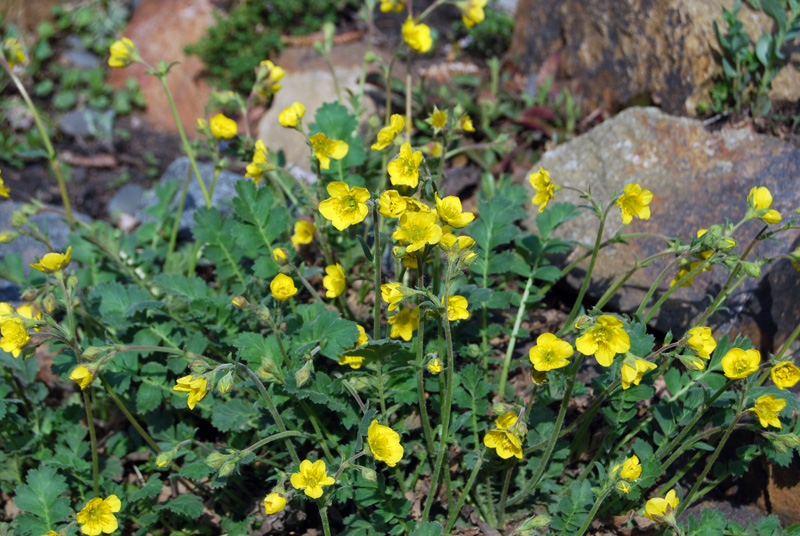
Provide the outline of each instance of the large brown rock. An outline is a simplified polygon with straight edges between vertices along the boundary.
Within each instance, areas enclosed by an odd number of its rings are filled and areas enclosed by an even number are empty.
[[[664,110],[679,114],[695,114],[699,102],[708,101],[709,90],[722,70],[718,60],[720,48],[711,23],[717,20],[723,32],[727,28],[722,20],[722,6],[731,9],[734,0],[600,0],[589,2],[582,0],[520,0],[509,56],[526,72],[537,73],[547,57],[557,53],[560,58],[560,76],[574,81],[592,108],[601,105],[612,108],[644,95],[651,96]],[[800,95],[800,75],[793,60],[776,78],[772,95],[775,100],[796,101]],[[772,31],[773,21],[762,13],[751,10],[745,5],[738,15],[754,43],[765,32]]]
[[[625,184],[636,182],[653,192],[652,216],[648,222],[636,219],[623,230],[627,233],[651,233],[681,238],[687,242],[694,238],[698,229],[729,220],[737,222],[746,213],[748,192],[754,186],[767,186],[774,196],[773,207],[786,215],[800,206],[800,181],[796,174],[800,160],[800,149],[776,138],[755,134],[747,129],[726,129],[709,133],[698,120],[670,116],[655,108],[630,108],[583,135],[544,154],[539,164],[549,171],[554,183],[592,191],[597,202],[607,203],[613,192],[622,192]],[[800,274],[784,259],[771,264],[760,279],[746,279],[725,304],[731,309],[713,316],[710,323],[721,330],[747,334],[761,350],[768,351],[780,345],[800,320]],[[656,328],[681,335],[705,309],[727,279],[728,273],[722,266],[715,266],[712,271],[698,274],[692,287],[680,288],[663,305],[654,320]],[[643,259],[663,249],[664,243],[655,238],[633,238],[628,245],[615,245],[601,251],[589,289],[589,296],[597,298],[638,259]],[[627,312],[635,311],[652,282],[674,257],[670,255],[635,273],[608,307]],[[598,219],[587,212],[561,228],[561,236],[587,244],[594,243]],[[748,259],[761,255],[772,256],[789,253],[800,241],[796,231],[777,234],[777,241],[761,243]],[[735,236],[739,253],[763,225],[757,221],[745,222]],[[623,228],[618,207],[612,207],[603,237],[610,237]],[[565,189],[556,194],[556,199],[585,205],[574,191]],[[666,291],[676,270],[670,270],[655,294],[656,299]],[[576,288],[583,282],[583,273],[579,270],[568,278]],[[578,248],[572,257],[586,250]]]
[[[214,23],[212,2],[208,0],[142,0],[132,17],[124,35],[135,43],[142,58],[154,66],[161,60],[180,62],[173,66],[167,78],[182,125],[190,136],[194,133],[196,118],[204,116],[204,108],[211,93],[210,89],[201,77],[204,64],[195,56],[187,56],[183,50],[185,46],[197,42]],[[146,99],[145,120],[154,128],[168,132],[178,132],[171,109],[160,82],[155,76],[145,74],[146,68],[138,63],[123,69],[112,69],[108,82],[115,87],[123,87],[128,77],[136,78]]]

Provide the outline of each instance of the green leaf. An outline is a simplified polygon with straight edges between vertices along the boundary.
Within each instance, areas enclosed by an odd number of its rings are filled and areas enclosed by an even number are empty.
[[[164,386],[166,383],[166,374],[167,370],[165,366],[155,362],[151,362],[146,364],[142,367],[141,376],[142,382],[137,392],[136,405],[138,412],[143,413],[154,410],[160,406],[164,393]]]
[[[159,510],[167,509],[181,516],[191,519],[196,519],[203,515],[204,508],[201,500],[198,496],[185,493],[170,501],[163,505],[157,505],[155,508]]]
[[[441,524],[433,522],[425,522],[420,525],[417,529],[411,532],[411,536],[441,536],[443,533],[443,528]]]
[[[145,290],[133,285],[126,286],[114,281],[99,283],[90,294],[90,298],[100,300],[99,312],[102,317],[103,322],[119,330],[125,329],[135,323],[132,318],[133,314],[141,309],[149,307],[151,303],[149,295]]]
[[[281,357],[280,348],[274,333],[266,337],[257,333],[245,332],[247,333],[241,333],[233,340],[233,344],[238,350],[238,356],[254,366],[261,366],[263,356],[270,357],[276,363],[283,363],[283,358]]]
[[[204,253],[205,257],[216,265],[216,276],[221,279],[227,279],[241,275],[239,267],[244,251],[230,239],[236,236],[236,224],[231,217],[223,217],[216,208],[201,207],[194,214],[195,224],[192,229],[195,240],[207,243]]]
[[[629,350],[632,355],[644,358],[650,355],[655,345],[655,340],[654,336],[647,333],[645,324],[643,323],[632,321],[626,330],[630,337],[631,348]]]
[[[71,515],[68,498],[59,496],[67,491],[66,479],[57,473],[55,468],[46,465],[38,469],[31,469],[26,476],[26,485],[16,487],[14,502],[19,509],[30,513],[38,519],[28,519],[27,527],[35,527],[39,534],[43,534],[55,529],[58,522]]]
[[[268,251],[275,240],[285,231],[289,216],[288,212],[284,206],[275,206],[273,195],[269,188],[257,188],[253,181],[242,179],[235,184],[237,195],[233,200],[235,214],[243,221],[236,224],[234,237],[238,245],[248,252],[248,257],[256,259],[259,251]]]
[[[519,228],[513,222],[524,217],[525,212],[509,200],[499,196],[495,196],[488,202],[479,199],[478,210],[480,218],[471,223],[467,229],[467,233],[473,238],[484,253],[485,258],[492,250],[501,245],[507,244],[513,241],[519,233]]]
[[[356,129],[358,124],[357,119],[342,105],[335,102],[325,103],[316,110],[315,117],[315,122],[309,125],[309,131],[310,135],[322,132],[330,138],[341,140],[348,140]]]
[[[356,343],[358,336],[358,331],[354,322],[343,319],[339,312],[329,310],[321,302],[308,305],[303,305],[296,307],[302,323],[299,335],[295,340],[296,345],[307,343],[318,343],[320,347],[320,353],[325,356],[334,359]]]
[[[151,475],[144,486],[135,491],[129,496],[129,500],[132,502],[157,496],[162,491],[163,483],[160,477],[156,475]]]
[[[566,222],[579,216],[581,211],[573,204],[560,202],[562,203],[554,203],[548,206],[546,210],[536,216],[536,222],[542,239],[546,241],[550,239],[554,231],[561,225]]]
[[[221,404],[215,404],[212,416],[212,425],[222,432],[227,432],[244,429],[253,425],[251,419],[257,416],[255,410],[247,405],[240,399],[230,399]]]
[[[383,360],[393,355],[397,352],[403,349],[409,348],[410,344],[401,342],[393,339],[381,339],[379,340],[371,341],[366,345],[341,353],[339,356],[360,356],[370,360]]]

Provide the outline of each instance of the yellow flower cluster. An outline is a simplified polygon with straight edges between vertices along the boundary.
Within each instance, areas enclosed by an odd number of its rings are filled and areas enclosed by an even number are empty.
[[[420,52],[425,53],[429,51],[433,44],[430,27],[423,23],[416,24],[411,17],[408,17],[402,28],[402,35],[407,44],[413,49]]]

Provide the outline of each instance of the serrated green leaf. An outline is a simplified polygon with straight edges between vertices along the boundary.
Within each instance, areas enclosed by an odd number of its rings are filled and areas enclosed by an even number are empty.
[[[67,498],[59,496],[67,491],[66,479],[57,473],[55,468],[45,465],[40,468],[30,470],[26,476],[26,485],[16,487],[14,502],[19,509],[28,512],[37,517],[44,529],[39,532],[44,533],[55,528],[56,524],[71,514]],[[30,524],[35,524],[36,520],[30,520]]]
[[[359,337],[355,322],[344,320],[339,312],[329,310],[321,303],[297,306],[299,316],[302,323],[299,334],[295,339],[296,345],[307,343],[319,343],[321,354],[334,360],[347,349],[353,347]]]
[[[644,358],[650,355],[655,345],[655,339],[653,335],[647,333],[645,324],[636,322],[631,322],[626,331],[629,334],[630,338],[631,347],[629,351],[632,355]]]
[[[547,209],[536,216],[536,223],[542,239],[546,241],[550,239],[554,231],[561,225],[566,222],[579,216],[581,211],[573,204],[561,202],[548,205]]]
[[[488,202],[479,199],[478,210],[480,218],[472,222],[467,229],[467,233],[472,236],[483,253],[482,257],[486,258],[496,247],[512,242],[519,233],[519,228],[513,222],[525,216],[525,212],[509,200],[499,196],[495,196]]]
[[[264,356],[269,357],[276,363],[282,363],[282,359],[279,346],[276,338],[273,333],[266,337],[257,333],[248,332],[241,333],[233,340],[233,344],[238,350],[237,352],[239,357],[256,366],[260,366]]]
[[[417,529],[411,532],[411,536],[441,536],[443,533],[443,528],[441,524],[433,522],[425,522],[420,525]]]
[[[236,215],[243,221],[236,224],[234,228],[235,232],[234,236],[237,243],[247,252],[247,256],[251,258],[258,258],[258,252],[270,250],[274,241],[286,230],[286,224],[289,220],[288,212],[284,206],[275,206],[273,194],[269,188],[258,188],[251,180],[241,179],[235,185],[237,196],[232,200]]]
[[[178,515],[191,519],[198,518],[203,515],[204,508],[201,500],[198,496],[189,494],[188,493],[179,496],[163,505],[158,505],[154,508],[158,510],[167,509]]]
[[[227,400],[221,404],[215,404],[212,416],[212,424],[219,430],[223,432],[227,432],[235,430],[240,430],[252,426],[251,419],[258,415],[256,411],[240,399],[235,398]]]
[[[160,477],[156,475],[151,475],[144,486],[135,491],[129,496],[129,500],[132,502],[157,496],[162,491],[163,483]]]
[[[213,468],[209,467],[203,459],[201,459],[186,464],[181,467],[179,474],[184,477],[194,481],[198,481],[210,475],[214,470]]]
[[[99,311],[104,322],[117,329],[124,329],[134,324],[133,318],[129,310],[137,311],[141,302],[149,302],[149,295],[145,290],[133,285],[125,286],[117,282],[111,281],[98,284],[90,294],[91,299],[100,301]]]

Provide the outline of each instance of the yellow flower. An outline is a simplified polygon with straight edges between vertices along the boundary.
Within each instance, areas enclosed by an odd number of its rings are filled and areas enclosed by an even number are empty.
[[[313,240],[316,229],[315,225],[309,222],[302,220],[298,220],[294,226],[294,233],[291,238],[292,245],[296,247],[296,246],[304,244],[310,244]]]
[[[404,297],[403,292],[399,290],[401,283],[389,283],[381,285],[381,296],[383,300],[389,304],[388,311],[393,311],[398,308]]]
[[[656,497],[647,501],[644,514],[646,517],[656,522],[662,521],[665,516],[669,515],[677,508],[679,501],[674,490],[670,490],[664,498]]]
[[[440,219],[447,225],[456,228],[463,228],[474,220],[474,214],[469,212],[462,212],[462,204],[460,199],[455,196],[448,196],[443,199],[439,198],[438,193],[435,194],[436,209]]]
[[[753,209],[760,210],[770,209],[758,218],[768,224],[772,224],[779,223],[782,219],[781,214],[777,211],[770,208],[773,199],[771,193],[767,187],[753,187],[748,194],[748,202]]]
[[[389,173],[391,183],[395,186],[405,186],[412,188],[417,187],[419,180],[419,167],[422,161],[423,157],[421,152],[412,150],[410,143],[404,142],[401,146],[399,155],[388,164],[387,169]]]
[[[102,533],[109,534],[118,529],[118,523],[113,513],[119,512],[121,505],[119,498],[115,495],[111,495],[105,499],[97,497],[91,499],[77,515],[77,522],[81,527],[81,532],[89,536],[96,536]]]
[[[295,285],[293,279],[285,274],[280,273],[270,282],[270,290],[273,297],[279,301],[283,301],[297,294],[298,290]]]
[[[398,433],[389,427],[380,425],[377,420],[372,420],[368,430],[368,442],[371,453],[376,460],[384,462],[390,467],[395,467],[397,463],[402,459],[404,453],[404,449],[400,442],[400,437]]]
[[[693,350],[698,357],[705,360],[709,360],[712,352],[716,349],[717,344],[712,335],[711,328],[702,326],[690,329],[689,332],[690,337],[687,342],[688,346]],[[696,366],[701,370],[705,368],[703,361],[693,361]]]
[[[304,105],[299,102],[294,102],[294,103],[282,111],[279,115],[279,121],[282,126],[286,128],[294,128],[304,116],[305,109]]]
[[[774,384],[781,389],[785,389],[793,387],[800,379],[800,370],[790,361],[784,361],[772,367],[771,372],[771,377]]]
[[[522,447],[520,438],[516,434],[505,429],[495,429],[488,432],[484,437],[484,445],[489,448],[494,448],[500,458],[507,459],[513,456],[522,460]]]
[[[0,347],[4,351],[11,354],[15,358],[19,357],[22,349],[28,342],[30,338],[24,325],[19,319],[8,319],[0,322],[0,331],[2,334],[2,339],[0,339]]]
[[[286,498],[281,495],[274,492],[267,495],[264,500],[264,505],[267,515],[271,515],[280,512],[286,506],[287,502]]]
[[[349,147],[347,143],[341,140],[337,140],[329,138],[323,133],[319,133],[310,137],[309,140],[315,157],[319,159],[321,169],[325,170],[329,169],[331,159],[340,160],[346,156],[349,151]]]
[[[443,233],[439,243],[439,247],[445,249],[457,248],[458,252],[463,255],[463,259],[468,261],[477,256],[476,254],[469,251],[475,244],[475,242],[471,237],[464,235],[457,237],[451,233]]]
[[[451,295],[448,299],[448,321],[453,322],[459,320],[464,320],[469,318],[468,306],[468,302],[465,297],[458,295]],[[442,297],[442,306],[444,306],[444,297]]]
[[[125,68],[133,62],[138,60],[138,55],[135,44],[129,39],[123,37],[123,38],[112,43],[110,47],[110,56],[108,62],[108,66],[115,68]]]
[[[612,474],[616,474],[619,469],[619,477],[621,478],[632,481],[636,480],[641,476],[642,470],[639,459],[635,454],[622,463],[615,466],[612,470]]]
[[[597,318],[594,326],[590,328],[576,340],[576,349],[584,355],[594,355],[600,365],[606,367],[611,365],[616,354],[626,352],[630,349],[630,338],[623,328],[623,321],[611,315],[602,315]]]
[[[323,492],[322,486],[329,486],[335,484],[334,478],[326,475],[326,465],[323,459],[312,462],[306,459],[301,462],[298,472],[291,475],[290,481],[293,487],[298,490],[303,490],[306,495],[311,498],[316,499],[322,496]]]
[[[253,91],[265,96],[277,93],[281,88],[280,80],[285,76],[285,70],[279,66],[275,65],[271,60],[262,60],[256,68],[256,81],[254,85]]]
[[[236,122],[222,114],[218,113],[209,122],[211,132],[214,137],[222,139],[230,139],[237,135],[238,129]]]
[[[403,11],[405,4],[405,0],[381,0],[380,9],[383,12],[394,12],[399,13]]]
[[[536,193],[532,199],[532,203],[539,206],[539,213],[543,212],[551,199],[554,199],[555,184],[551,182],[549,172],[540,167],[538,171],[529,175],[529,180],[533,188],[536,189]]]
[[[568,359],[573,355],[574,350],[571,344],[560,339],[551,333],[545,333],[537,337],[537,344],[530,349],[529,354],[529,358],[535,370],[543,372],[551,370],[565,367],[569,365]]]
[[[475,132],[475,129],[471,118],[468,114],[461,119],[460,124],[463,131],[472,133]]]
[[[651,214],[649,204],[653,198],[653,194],[648,190],[643,190],[638,183],[624,185],[624,194],[620,196],[616,203],[620,207],[622,220],[625,225],[630,224],[634,216],[644,220],[648,220]]]
[[[754,349],[746,350],[736,348],[732,348],[722,359],[722,363],[724,374],[728,379],[741,379],[746,377],[753,373],[758,371],[761,359],[760,352]]]
[[[80,386],[81,390],[85,390],[93,381],[93,374],[87,367],[83,366],[79,366],[70,373],[69,378],[74,381]]]
[[[25,60],[24,52],[16,37],[8,37],[3,44],[3,52],[12,69],[19,63],[23,63]]]
[[[417,329],[419,325],[419,306],[412,309],[403,308],[395,315],[388,317],[388,322],[392,327],[390,334],[390,338],[401,338],[406,341],[410,341],[413,335],[413,331]]]
[[[277,264],[282,265],[286,264],[288,261],[288,252],[283,248],[274,248],[272,252],[273,258]]]
[[[65,254],[63,254],[52,252],[45,255],[40,259],[39,263],[29,265],[33,268],[46,273],[53,273],[62,270],[67,267],[71,259],[71,246],[69,246]]]
[[[468,0],[457,3],[457,6],[462,14],[462,19],[467,29],[471,28],[475,25],[479,24],[484,21],[485,16],[484,9],[487,4],[487,0]]]
[[[427,369],[433,374],[440,374],[443,369],[441,362],[437,357],[428,362]]]
[[[365,202],[371,197],[367,189],[360,187],[351,188],[344,182],[334,181],[327,186],[327,191],[331,197],[319,203],[319,210],[323,217],[331,221],[333,225],[337,230],[341,231],[352,225],[362,222],[368,214],[369,210]]]
[[[638,385],[646,372],[658,368],[655,364],[642,359],[635,358],[635,368],[624,362],[620,371],[622,385],[623,389],[627,389],[632,385]]]
[[[29,304],[23,304],[16,308],[16,313],[20,316],[27,319],[34,320],[42,320],[42,314],[41,310],[36,310],[38,311],[36,315],[33,314],[33,307]],[[34,331],[38,331],[41,329],[37,327],[33,327]],[[6,304],[0,304],[1,306]],[[1,318],[4,315],[0,315]]]
[[[786,405],[786,400],[777,398],[773,394],[759,396],[753,408],[748,408],[748,411],[754,411],[759,419],[761,425],[765,428],[772,426],[781,429],[782,427],[778,414]]]
[[[176,384],[172,389],[176,391],[189,393],[187,402],[190,410],[193,410],[197,403],[205,397],[208,391],[206,378],[198,377],[193,379],[193,375],[187,375],[176,380]]]
[[[676,276],[672,279],[670,283],[670,287],[674,286],[679,281],[700,265],[702,261],[692,261],[692,262],[685,264],[678,269]],[[695,274],[686,280],[680,287],[689,287],[692,285],[694,277],[699,274]],[[701,270],[699,273],[711,270],[710,266]]]
[[[402,28],[402,34],[404,39],[412,49],[416,50],[423,53],[428,52],[432,46],[433,42],[431,35],[430,29],[425,23],[415,24],[411,17],[408,17]]]
[[[406,244],[406,252],[413,252],[423,249],[428,244],[433,245],[439,242],[442,235],[442,228],[436,224],[438,219],[437,215],[433,213],[417,212],[407,212],[401,216],[398,227],[392,235],[392,238]]]
[[[346,276],[342,267],[340,264],[336,263],[335,265],[330,265],[326,267],[326,275],[323,280],[323,284],[326,289],[326,298],[335,298],[342,295],[344,292],[346,284]]]
[[[343,366],[348,365],[355,370],[359,369],[362,365],[364,360],[364,356],[339,356],[338,364]],[[358,334],[357,344],[348,350],[351,350],[369,343],[369,341],[364,328],[360,325],[357,324]]]
[[[7,187],[5,187],[2,177],[0,177],[0,197],[8,198],[11,190]],[[14,239],[9,240],[4,237],[12,236],[9,231],[2,231],[4,238],[0,241],[3,243],[11,243],[9,242]]]
[[[394,139],[401,131],[405,125],[406,121],[402,115],[398,114],[392,114],[389,125],[382,128],[377,135],[377,141],[371,147],[372,150],[379,151],[383,150],[391,144]]]
[[[385,190],[379,199],[379,213],[383,216],[389,218],[399,218],[407,210],[408,204],[405,197],[400,195],[397,190]]]
[[[252,163],[247,165],[246,170],[246,177],[252,178],[256,183],[260,181],[264,172],[268,170],[267,159],[268,151],[263,141],[259,139],[256,141],[254,154],[253,156]]]
[[[441,130],[447,125],[448,115],[447,111],[441,110],[435,105],[432,113],[426,121],[433,126],[435,134],[436,133]]]

